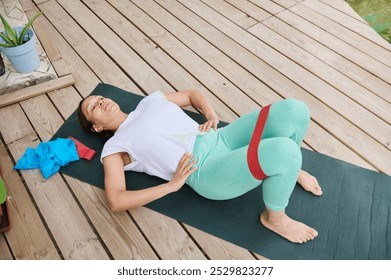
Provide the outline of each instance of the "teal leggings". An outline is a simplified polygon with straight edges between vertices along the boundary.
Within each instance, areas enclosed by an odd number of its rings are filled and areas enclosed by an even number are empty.
[[[261,168],[268,177],[262,181],[254,178],[249,169],[247,162],[247,151],[260,110],[255,111],[243,116],[226,126],[215,131],[212,129],[204,135],[197,136],[193,152],[194,156],[197,160],[197,171],[188,178],[187,182],[197,193],[209,199],[224,200],[237,197],[257,187],[263,182],[263,196],[266,207],[272,210],[279,211],[284,209],[288,204],[290,196],[296,183],[302,162],[300,147],[309,125],[310,117],[308,108],[303,102],[293,99],[285,99],[271,105],[258,150],[258,155]]]

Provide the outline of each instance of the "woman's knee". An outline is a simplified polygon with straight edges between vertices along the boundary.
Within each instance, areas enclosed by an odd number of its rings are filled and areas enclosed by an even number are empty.
[[[300,148],[297,143],[292,140],[288,138],[278,137],[279,138],[268,139],[267,143],[262,144],[258,152],[261,166],[266,175],[270,176],[275,174],[279,174],[284,172],[297,172],[301,169],[302,161],[302,154]]]
[[[302,124],[308,124],[310,120],[310,112],[309,108],[306,103],[297,99],[291,98],[287,99],[285,99],[281,101],[277,102],[279,109],[279,113],[286,115],[287,119],[294,120]]]

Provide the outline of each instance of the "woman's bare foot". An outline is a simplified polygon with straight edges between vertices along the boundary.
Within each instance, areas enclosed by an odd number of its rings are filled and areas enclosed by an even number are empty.
[[[303,170],[300,170],[298,178],[298,182],[305,190],[310,192],[314,194],[315,195],[319,196],[323,193],[316,178],[307,172]]]
[[[308,241],[312,240],[319,234],[316,230],[300,222],[294,220],[287,216],[284,211],[274,211],[267,209],[261,214],[260,219],[261,223],[267,228],[292,242],[297,243],[304,243]]]

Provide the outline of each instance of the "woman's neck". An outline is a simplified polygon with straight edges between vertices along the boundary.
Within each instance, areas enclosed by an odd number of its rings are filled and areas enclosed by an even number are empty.
[[[111,131],[116,132],[118,129],[127,118],[128,116],[128,114],[122,112],[113,120],[112,124],[109,125]]]

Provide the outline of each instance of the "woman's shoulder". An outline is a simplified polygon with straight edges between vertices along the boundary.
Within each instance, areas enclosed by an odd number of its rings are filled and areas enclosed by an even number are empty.
[[[166,95],[161,91],[159,90],[157,90],[149,94],[146,98],[153,99],[153,98],[156,99],[162,99],[167,100]]]
[[[121,144],[121,142],[118,138],[118,135],[114,134],[110,139],[106,141],[106,142],[103,146],[101,154],[101,159],[103,159],[103,158],[114,154],[117,153],[123,152],[123,148]]]
[[[138,105],[136,109],[136,111],[138,110],[142,110],[149,104],[153,103],[157,101],[167,101],[166,95],[163,92],[159,91],[154,91],[147,96],[142,99]]]

